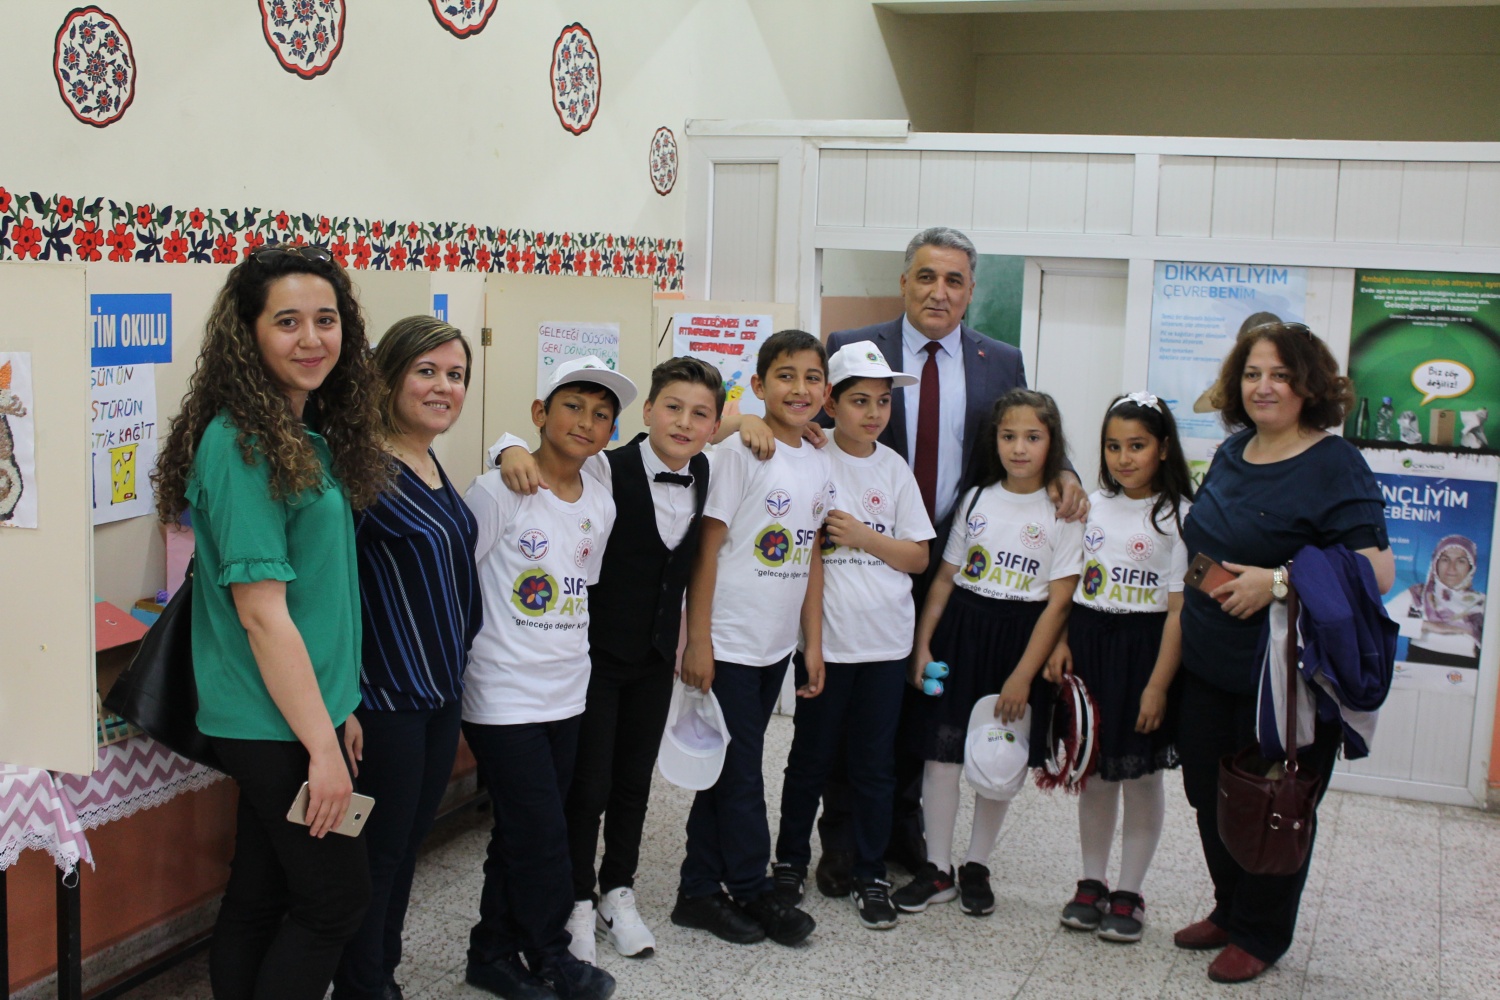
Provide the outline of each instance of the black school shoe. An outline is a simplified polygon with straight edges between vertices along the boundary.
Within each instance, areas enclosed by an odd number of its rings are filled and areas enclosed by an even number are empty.
[[[898,913],[890,898],[891,883],[882,879],[856,879],[855,884],[850,896],[862,925],[868,929],[881,930],[893,928],[897,924]]]
[[[740,905],[746,915],[759,924],[765,935],[776,943],[789,946],[801,943],[812,933],[816,925],[814,919],[808,914],[794,906],[789,905],[779,898],[774,890],[770,890]]]
[[[610,974],[595,966],[581,961],[568,952],[564,951],[550,959],[538,972],[538,976],[560,1000],[607,1000],[616,990],[615,980]]]
[[[923,863],[915,873],[912,880],[892,895],[892,901],[901,912],[914,913],[923,912],[929,905],[949,901],[959,895],[954,882],[952,869],[940,870],[931,861]]]
[[[815,881],[820,892],[825,896],[831,898],[842,898],[849,894],[853,886],[852,868],[854,859],[849,852],[836,850],[825,850],[821,856],[815,870]]]
[[[806,867],[787,863],[777,863],[772,865],[771,875],[773,884],[773,890],[780,899],[789,906],[796,906],[803,900],[805,881],[807,873]]]
[[[705,930],[726,941],[739,944],[753,944],[765,939],[767,931],[724,892],[720,891],[706,896],[692,897],[679,896],[670,917],[672,923],[687,928]]]
[[[996,900],[989,883],[990,871],[986,866],[975,862],[968,862],[958,868],[958,880],[961,910],[966,914],[973,916],[986,916],[992,914],[996,907]]]
[[[468,961],[465,977],[467,983],[507,1000],[556,1000],[558,995],[547,985],[524,968],[516,956],[500,958],[487,963]]]

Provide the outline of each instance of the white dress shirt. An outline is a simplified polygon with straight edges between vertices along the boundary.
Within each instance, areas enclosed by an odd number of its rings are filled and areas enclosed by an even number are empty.
[[[942,345],[936,356],[940,393],[940,421],[934,520],[941,522],[956,502],[963,471],[963,442],[966,408],[966,389],[960,325],[935,343]],[[922,372],[928,358],[926,345],[933,342],[913,326],[908,317],[902,316],[903,371],[916,376],[919,383],[900,390],[904,392],[908,463],[914,467],[915,461]]]
[[[657,473],[671,471],[650,446],[649,438],[640,442],[646,476],[650,485],[657,526],[662,542],[670,549],[676,549],[688,530],[693,514],[696,490],[692,486],[684,487],[674,483],[653,481]],[[600,482],[612,493],[612,467],[604,453],[600,452],[586,460],[581,471]],[[511,447],[527,448],[526,441],[514,434],[504,433],[488,451],[491,468],[498,468],[500,453]],[[686,464],[680,474],[691,475]]]

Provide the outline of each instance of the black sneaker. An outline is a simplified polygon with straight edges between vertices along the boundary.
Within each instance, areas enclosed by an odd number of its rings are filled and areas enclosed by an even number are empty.
[[[539,971],[539,977],[560,1000],[607,1000],[616,990],[615,980],[610,974],[591,964],[580,961],[569,952],[564,951],[550,959]]]
[[[1072,929],[1084,931],[1095,931],[1100,925],[1103,913],[1108,906],[1109,891],[1106,885],[1098,880],[1086,879],[1078,881],[1074,898],[1063,909],[1060,920],[1063,925]]]
[[[779,944],[791,946],[801,943],[811,934],[816,925],[812,917],[794,906],[787,904],[772,890],[741,904],[744,913],[763,929],[765,936]]]
[[[958,895],[951,868],[945,871],[939,869],[931,861],[923,862],[911,882],[896,891],[892,896],[892,901],[899,910],[910,913],[922,912],[931,904],[950,901]]]
[[[861,923],[866,928],[880,930],[893,928],[897,924],[898,913],[891,901],[890,895],[891,883],[882,879],[856,879],[850,896]]]
[[[1109,894],[1109,910],[1103,916],[1098,927],[1098,938],[1114,942],[1129,943],[1138,942],[1142,934],[1145,908],[1143,898],[1138,894],[1121,890]]]
[[[989,884],[990,872],[986,866],[975,862],[968,862],[958,868],[958,880],[961,908],[965,914],[973,916],[985,916],[994,912],[996,904],[995,897]]]
[[[818,889],[824,896],[832,898],[842,898],[849,894],[853,886],[852,871],[853,856],[845,851],[825,850],[821,856],[815,870],[815,878]]]
[[[789,906],[796,906],[803,900],[805,880],[807,873],[806,867],[784,863],[777,863],[772,865],[771,873],[774,891],[779,899]]]
[[[547,985],[524,968],[516,956],[507,958],[503,957],[487,963],[468,961],[465,977],[467,983],[507,1000],[556,1000],[557,994]]]
[[[688,928],[706,930],[723,940],[733,943],[749,944],[761,941],[767,936],[764,928],[721,890],[708,896],[690,897],[679,896],[670,917],[673,924]]]

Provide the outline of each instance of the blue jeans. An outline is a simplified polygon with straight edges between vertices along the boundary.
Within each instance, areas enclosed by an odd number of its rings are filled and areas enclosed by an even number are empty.
[[[371,903],[356,937],[346,945],[334,982],[334,1000],[382,1000],[386,981],[392,977],[401,959],[401,939],[419,848],[431,828],[451,775],[460,733],[461,703],[455,700],[440,708],[393,711],[359,708],[356,712],[364,730],[364,755],[356,781],[357,790],[374,798],[376,803],[365,826],[372,890]]]
[[[690,898],[712,895],[724,887],[736,899],[744,902],[770,890],[771,882],[767,872],[771,848],[762,769],[764,734],[780,693],[787,662],[756,668],[716,660],[713,687],[731,737],[719,782],[696,795],[688,817],[686,856],[681,867],[680,895]]]
[[[582,714],[562,721],[508,725],[463,724],[463,732],[477,762],[480,777],[489,789],[495,821],[488,846],[478,922],[471,931],[468,959],[481,965],[523,954],[530,969],[542,969],[568,948],[570,938],[565,926],[574,904],[564,807],[573,771]]]
[[[811,860],[810,837],[824,786],[838,750],[840,738],[848,735],[847,775],[850,787],[855,876],[867,879],[886,877],[884,857],[890,834],[895,778],[895,744],[908,660],[900,660],[826,665],[824,688],[818,697],[799,700],[794,717],[794,735],[782,788],[780,829],[776,847],[777,861],[807,867]],[[806,683],[807,675],[801,652],[794,659],[798,687]]]

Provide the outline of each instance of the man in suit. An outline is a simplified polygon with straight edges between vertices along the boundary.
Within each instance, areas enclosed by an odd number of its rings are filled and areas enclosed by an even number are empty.
[[[908,244],[900,283],[905,314],[892,321],[830,334],[826,345],[830,355],[849,342],[874,341],[893,370],[919,375],[920,383],[894,392],[890,421],[879,439],[909,461],[938,534],[929,571],[915,579],[914,596],[919,609],[950,529],[960,493],[984,455],[982,447],[993,447],[993,432],[986,427],[995,400],[1009,390],[1026,386],[1022,355],[1015,347],[988,338],[961,322],[974,293],[977,252],[967,236],[951,227],[932,227],[917,234]],[[922,762],[907,746],[914,690],[909,690],[897,750],[897,788],[889,856],[912,872],[926,858],[920,810]],[[824,813],[818,824],[823,851],[816,873],[819,889],[829,896],[847,896],[850,869],[848,787],[843,769],[837,764],[824,792]],[[1087,513],[1087,496],[1071,466],[1049,490],[1061,516],[1073,521]]]

